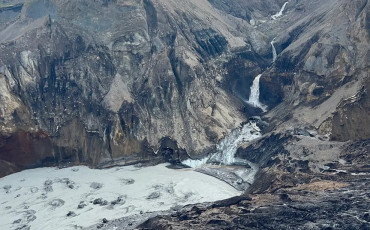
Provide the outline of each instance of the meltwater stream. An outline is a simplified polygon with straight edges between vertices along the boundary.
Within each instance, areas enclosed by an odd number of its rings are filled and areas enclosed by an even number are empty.
[[[258,170],[258,165],[247,160],[238,158],[235,156],[238,149],[243,143],[249,142],[260,137],[261,133],[259,128],[254,121],[250,121],[250,122],[234,130],[217,144],[215,152],[201,159],[188,159],[182,162],[183,164],[196,169],[201,172],[208,174],[223,180],[238,189],[244,191],[253,183],[255,175]],[[260,81],[261,73],[254,80],[251,89],[250,97],[247,103],[255,107],[261,108],[264,112],[267,110],[267,106],[263,105],[259,100],[260,92]]]
[[[237,159],[235,156],[237,150],[240,145],[244,143],[249,142],[261,136],[260,130],[254,122],[250,122],[241,127],[234,130],[227,136],[218,143],[216,147],[216,152],[202,159],[195,160],[189,159],[182,162],[183,164],[193,168],[198,168],[203,166],[206,164],[211,164],[230,165],[242,161],[246,161],[241,159]]]
[[[238,158],[235,155],[238,149],[243,143],[247,143],[261,136],[260,130],[254,122],[250,122],[234,130],[217,144],[216,150],[217,151],[202,159],[196,160],[189,159],[182,162],[183,164],[196,169],[200,172],[211,175],[225,181],[237,189],[243,191],[253,183],[255,175],[259,169],[257,164],[255,164],[247,160]]]
[[[272,51],[273,57],[273,62],[275,62],[277,58],[277,53],[276,49],[274,45],[275,41],[275,37],[271,42]]]
[[[279,18],[283,15],[283,11],[285,10],[286,6],[288,3],[289,2],[285,2],[280,11],[274,15],[273,15],[270,17],[274,20],[277,20]]]

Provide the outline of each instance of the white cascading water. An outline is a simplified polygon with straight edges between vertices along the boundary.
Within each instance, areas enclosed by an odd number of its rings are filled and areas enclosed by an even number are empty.
[[[258,165],[247,160],[243,159],[236,158],[235,156],[238,149],[243,143],[249,142],[260,137],[261,133],[259,128],[255,122],[250,121],[250,122],[239,128],[234,130],[227,136],[218,143],[216,147],[218,151],[208,156],[198,160],[188,159],[182,162],[183,164],[188,166],[192,168],[203,168],[210,164],[223,165],[243,165],[247,164],[251,167],[236,171],[234,173],[240,177],[245,182],[252,184],[255,176],[259,169]],[[267,111],[267,106],[263,105],[259,100],[260,92],[260,79],[263,74],[259,74],[254,80],[251,89],[249,100],[246,102],[253,106],[260,108],[265,112]],[[273,48],[274,60],[276,59],[276,51],[273,44],[274,40],[271,43]]]
[[[215,163],[225,165],[230,165],[237,161],[246,161],[239,159],[235,158],[235,155],[238,148],[243,143],[248,142],[257,138],[261,136],[260,130],[257,125],[253,122],[249,122],[242,127],[234,130],[227,136],[218,143],[217,148],[217,152],[212,154],[209,156],[199,160],[195,160],[189,159],[182,162],[183,164],[193,168],[197,168],[202,166],[208,163]]]
[[[283,11],[284,11],[286,6],[288,3],[289,2],[285,2],[280,11],[274,15],[273,15],[270,17],[274,20],[277,20],[279,18],[283,15]]]
[[[273,58],[273,62],[275,62],[277,58],[277,53],[274,45],[275,41],[275,37],[271,42],[272,50]]]
[[[206,164],[210,157],[204,157],[206,158],[198,159],[199,160],[188,159],[182,162],[182,164],[186,165],[192,168],[197,168],[201,167]]]
[[[209,156],[199,160],[195,160],[189,159],[182,162],[183,164],[193,168],[202,168],[202,166],[206,166],[208,164],[226,165],[239,164],[246,164],[250,166],[250,168],[246,168],[243,170],[238,170],[234,172],[237,175],[245,182],[252,184],[254,181],[255,176],[259,169],[259,165],[244,159],[240,159],[235,157],[238,148],[244,143],[249,142],[260,137],[261,135],[260,130],[257,125],[253,122],[249,122],[242,127],[234,130],[227,136],[218,143],[217,147],[217,151]]]
[[[217,152],[210,157],[209,160],[211,162],[216,162],[225,165],[230,165],[236,162],[235,155],[239,146],[243,143],[248,142],[257,138],[261,136],[259,127],[253,122],[249,122],[241,128],[234,130],[225,138],[218,143],[217,148]]]
[[[202,166],[208,163],[216,163],[224,165],[229,165],[233,164],[237,160],[238,162],[243,161],[245,162],[245,160],[237,159],[235,158],[235,154],[238,148],[242,143],[251,141],[261,136],[260,131],[257,125],[253,122],[249,122],[242,127],[234,130],[227,136],[218,143],[217,148],[217,152],[207,157],[197,160],[189,159],[182,162],[183,164],[193,168],[203,167]],[[260,81],[261,73],[254,80],[251,89],[250,99],[247,102],[253,106],[258,107],[265,111],[267,110],[267,106],[263,105],[259,100],[260,92]],[[252,167],[253,168],[252,164],[250,164]]]
[[[260,92],[260,77],[263,75],[259,74],[254,80],[252,85],[251,88],[250,96],[248,102],[250,104],[255,107],[261,108],[265,113],[267,109],[267,107],[266,106],[262,104],[259,100]]]

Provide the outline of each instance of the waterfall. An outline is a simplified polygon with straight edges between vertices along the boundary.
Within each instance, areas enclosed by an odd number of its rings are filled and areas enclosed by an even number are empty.
[[[234,186],[235,188],[245,190],[244,186],[248,186],[253,183],[255,176],[259,169],[258,165],[247,160],[238,158],[235,156],[238,149],[243,143],[246,143],[258,138],[261,137],[261,131],[254,121],[252,121],[239,128],[234,130],[217,144],[216,148],[216,152],[198,160],[188,159],[182,162],[182,164],[189,166],[207,174],[212,175]],[[260,81],[261,73],[254,79],[248,103],[265,111],[267,107],[259,102],[259,95]],[[232,165],[237,166],[249,166],[242,169],[237,169],[228,171],[227,167],[215,171],[212,167],[215,165],[224,165],[228,166]],[[249,185],[245,185],[247,182]]]
[[[283,15],[283,11],[284,11],[286,6],[288,3],[289,2],[285,2],[280,11],[274,15],[271,16],[272,19],[275,20],[282,16]]]
[[[209,156],[202,159],[196,160],[189,159],[182,162],[183,164],[193,168],[201,167],[207,163],[211,163],[225,165],[230,165],[236,162],[246,162],[246,160],[239,159],[235,158],[236,151],[242,143],[248,142],[260,137],[261,135],[260,130],[257,125],[253,122],[249,122],[242,127],[234,130],[228,135],[218,143],[216,147],[217,151]]]
[[[271,42],[273,57],[273,61],[274,63],[277,57],[277,53],[274,45],[274,41],[275,43],[274,38]]]
[[[266,110],[268,108],[259,101],[260,91],[260,77],[263,75],[259,74],[254,80],[252,85],[251,88],[250,96],[248,102],[250,104],[255,107],[261,108],[265,113]]]
[[[258,165],[247,160],[238,158],[235,156],[239,147],[244,143],[247,143],[262,136],[261,135],[261,131],[254,121],[252,121],[239,128],[234,130],[217,144],[216,148],[216,152],[198,160],[188,159],[181,163],[193,168],[197,168],[198,171],[214,176],[228,183],[238,190],[245,190],[251,184],[254,182],[255,176],[259,169]],[[260,89],[260,81],[261,73],[254,80],[251,89],[250,99],[246,102],[253,106],[261,108],[264,112],[268,108],[259,101]],[[215,169],[215,165],[222,168]]]

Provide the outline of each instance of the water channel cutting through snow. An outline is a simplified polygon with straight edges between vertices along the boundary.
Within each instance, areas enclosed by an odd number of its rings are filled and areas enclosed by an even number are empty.
[[[183,164],[196,169],[196,171],[210,175],[224,181],[241,191],[245,191],[254,181],[255,174],[258,172],[258,165],[244,159],[237,158],[235,155],[239,147],[244,143],[246,143],[258,138],[261,136],[260,130],[255,122],[250,122],[241,127],[234,130],[222,140],[219,143],[216,148],[216,152],[201,159],[189,159],[182,162]]]

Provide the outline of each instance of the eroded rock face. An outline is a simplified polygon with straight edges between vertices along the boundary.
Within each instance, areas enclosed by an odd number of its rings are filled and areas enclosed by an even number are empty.
[[[21,0],[18,5],[1,7],[0,57],[1,107],[1,159],[19,169],[36,166],[66,163],[85,163],[94,165],[118,159],[139,160],[155,157],[154,151],[160,147],[160,139],[167,137],[176,140],[178,147],[192,154],[201,152],[213,145],[228,131],[238,126],[246,118],[238,109],[240,102],[234,101],[215,79],[216,74],[222,80],[226,74],[221,66],[228,61],[235,49],[251,49],[233,23],[238,19],[225,16],[206,1],[194,3],[179,1],[134,1],[130,0],[114,1],[34,1],[24,4]],[[215,17],[215,21],[210,26],[208,17]]]
[[[355,121],[346,121],[345,110],[352,106],[353,113],[349,114],[354,120],[358,120],[362,123],[368,123],[366,116],[359,115],[369,113],[368,104],[369,98],[362,92],[367,88],[369,75],[368,56],[369,34],[368,20],[369,16],[369,6],[367,1],[358,0],[350,2],[344,1],[326,1],[325,3],[316,1],[302,1],[287,5],[286,17],[279,20],[286,23],[282,27],[287,28],[275,38],[275,45],[278,55],[274,64],[265,73],[261,79],[261,101],[266,104],[279,104],[268,116],[279,122],[280,127],[314,126],[321,134],[327,134],[333,140],[364,140],[369,138],[367,128],[360,129]],[[302,15],[291,13],[290,11],[300,11]],[[358,102],[360,93],[362,102]]]
[[[152,218],[138,227],[145,229],[259,229],[263,228],[330,229],[369,229],[369,140],[369,62],[369,4],[367,0],[290,0],[281,16],[271,17],[279,11],[286,0],[236,0],[232,1],[210,0],[96,0],[56,0],[2,1],[0,6],[0,176],[30,167],[71,164],[88,164],[92,166],[108,166],[140,162],[155,163],[165,161],[176,163],[192,154],[206,154],[227,133],[252,115],[260,115],[269,122],[261,138],[239,149],[236,156],[260,166],[255,181],[248,190],[250,197],[243,196],[212,204],[182,209],[170,216]],[[261,73],[260,101],[270,109],[266,113],[247,104],[253,79]],[[161,196],[160,191],[150,194],[147,199],[155,199]],[[121,181],[128,185],[134,183],[132,179],[126,178]],[[107,201],[97,199],[97,204],[108,205]],[[52,183],[46,183],[45,191],[52,189]],[[120,197],[110,205],[121,201]]]
[[[369,113],[367,90],[368,69],[369,7],[367,0],[345,1],[289,1],[281,17],[272,20],[271,16],[280,10],[285,1],[220,1],[140,0],[89,1],[33,0],[26,3],[22,0],[11,2],[3,0],[0,6],[0,153],[1,175],[30,167],[66,164],[112,165],[116,163],[131,163],[139,161],[177,161],[190,155],[207,153],[227,133],[238,126],[250,116],[264,112],[247,104],[254,77],[262,73],[260,84],[260,100],[271,110],[264,116],[272,121],[269,130],[284,131],[290,127],[313,127],[321,134],[338,141],[369,139],[368,129],[359,131],[361,124],[369,121],[358,114]],[[176,145],[162,146],[164,139],[173,140]],[[272,40],[278,55],[273,62]],[[356,121],[346,120],[349,115]],[[349,98],[359,95],[355,101]]]

